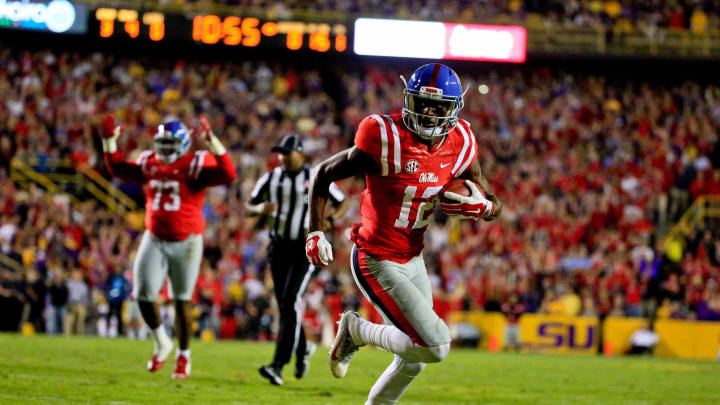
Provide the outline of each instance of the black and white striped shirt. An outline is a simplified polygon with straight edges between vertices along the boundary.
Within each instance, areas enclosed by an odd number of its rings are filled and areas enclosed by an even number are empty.
[[[265,201],[277,204],[277,209],[273,214],[273,221],[270,227],[270,235],[273,240],[284,240],[289,241],[300,240],[305,241],[306,231],[309,225],[308,194],[310,175],[310,167],[306,165],[296,173],[289,173],[280,166],[271,171],[266,173],[259,179],[251,193],[250,200],[251,204],[259,204]],[[329,199],[334,206],[338,206],[345,198],[344,193],[332,182],[329,189]]]

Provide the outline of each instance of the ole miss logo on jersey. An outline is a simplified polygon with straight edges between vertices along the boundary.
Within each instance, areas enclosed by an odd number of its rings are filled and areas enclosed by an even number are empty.
[[[438,176],[433,173],[421,173],[419,179],[419,183],[437,183],[439,180]]]
[[[469,125],[466,121],[460,119],[455,129],[448,134],[443,141],[433,145],[430,149],[405,127],[400,114],[388,115],[373,115],[365,118],[361,123],[355,138],[356,147],[367,153],[377,162],[379,172],[367,174],[367,188],[361,196],[361,209],[362,223],[353,228],[352,238],[360,249],[376,259],[403,262],[417,256],[422,249],[423,234],[435,206],[435,197],[449,181],[465,172],[477,157],[477,144]]]

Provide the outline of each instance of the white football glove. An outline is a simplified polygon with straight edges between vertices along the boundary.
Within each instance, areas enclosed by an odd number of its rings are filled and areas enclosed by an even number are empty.
[[[484,197],[482,193],[474,182],[466,180],[466,184],[471,189],[471,196],[464,196],[451,192],[444,192],[444,196],[453,200],[458,201],[458,203],[441,203],[441,209],[447,215],[463,219],[471,219],[476,220],[489,217],[494,213],[495,206],[491,201]]]
[[[114,117],[110,114],[106,114],[102,119],[101,130],[101,141],[104,152],[110,154],[114,153],[117,149],[117,141],[122,131],[122,126],[116,126]]]
[[[316,266],[327,266],[333,259],[332,248],[330,244],[325,238],[324,233],[320,231],[316,231],[308,234],[306,240],[306,256],[311,263]]]
[[[198,132],[198,136],[203,136],[206,142],[207,142],[207,146],[213,155],[220,156],[225,154],[226,150],[224,146],[215,135],[205,117],[201,115],[199,119],[200,121],[200,127],[196,131]]]

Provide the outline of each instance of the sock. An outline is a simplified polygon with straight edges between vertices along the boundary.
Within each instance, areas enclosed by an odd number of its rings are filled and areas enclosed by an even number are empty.
[[[369,394],[368,399],[365,405],[391,405],[396,403],[404,393],[412,382],[420,373],[425,368],[425,363],[411,363],[406,361],[396,354],[393,361],[379,378],[373,386]]]
[[[191,351],[190,349],[182,350],[178,347],[177,351],[176,352],[176,357],[183,356],[187,357],[185,358],[190,358]]]
[[[162,325],[157,328],[150,331],[152,337],[154,342],[154,354],[157,355],[161,346],[166,346],[171,343],[169,338],[163,326]],[[163,360],[165,359],[160,359]]]
[[[358,320],[349,323],[350,335],[356,345],[361,346],[365,344],[370,344],[379,347],[397,354],[400,354],[406,350],[408,346],[412,346],[414,344],[408,336],[396,327],[389,325],[381,325],[370,322],[361,318],[355,318]]]
[[[350,335],[356,345],[371,344],[384,349],[400,356],[409,362],[414,363],[432,363],[441,361],[448,353],[450,348],[450,344],[445,344],[429,347],[421,346],[414,343],[411,338],[395,326],[387,325],[381,325],[370,322],[360,318],[354,318],[356,319],[349,323]]]

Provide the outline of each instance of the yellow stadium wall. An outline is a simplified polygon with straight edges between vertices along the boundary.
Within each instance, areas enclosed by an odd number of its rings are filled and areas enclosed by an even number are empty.
[[[524,314],[520,319],[520,340],[524,351],[534,352],[594,354],[598,352],[600,326],[598,319],[591,317],[573,317],[557,315]],[[717,358],[720,347],[720,322],[700,322],[664,319],[660,319],[655,322],[655,329],[660,339],[654,355],[666,357],[713,360]],[[470,312],[452,312],[450,318],[452,324],[464,320],[476,326],[482,335],[479,347],[483,349],[489,349],[490,336],[494,336],[497,342],[497,347],[502,348],[504,344],[506,319],[501,313]],[[608,317],[602,325],[603,341],[610,344],[605,349],[609,354],[620,355],[630,348],[629,340],[633,332],[647,324],[647,320],[639,318]]]
[[[630,348],[630,338],[635,331],[647,325],[647,320],[641,318],[607,317],[603,324],[603,341],[605,346],[604,351],[608,354],[618,355],[623,354]]]
[[[451,323],[458,323],[464,320],[476,326],[480,332],[482,336],[479,344],[479,348],[488,350],[491,336],[495,336],[499,348],[504,347],[504,334],[506,319],[504,315],[500,313],[486,312],[467,312],[457,311],[450,314]]]
[[[720,322],[697,322],[667,319],[656,320],[655,329],[660,338],[659,342],[655,349],[655,356],[673,357],[689,359],[702,359],[713,360],[717,358],[720,344]]]

